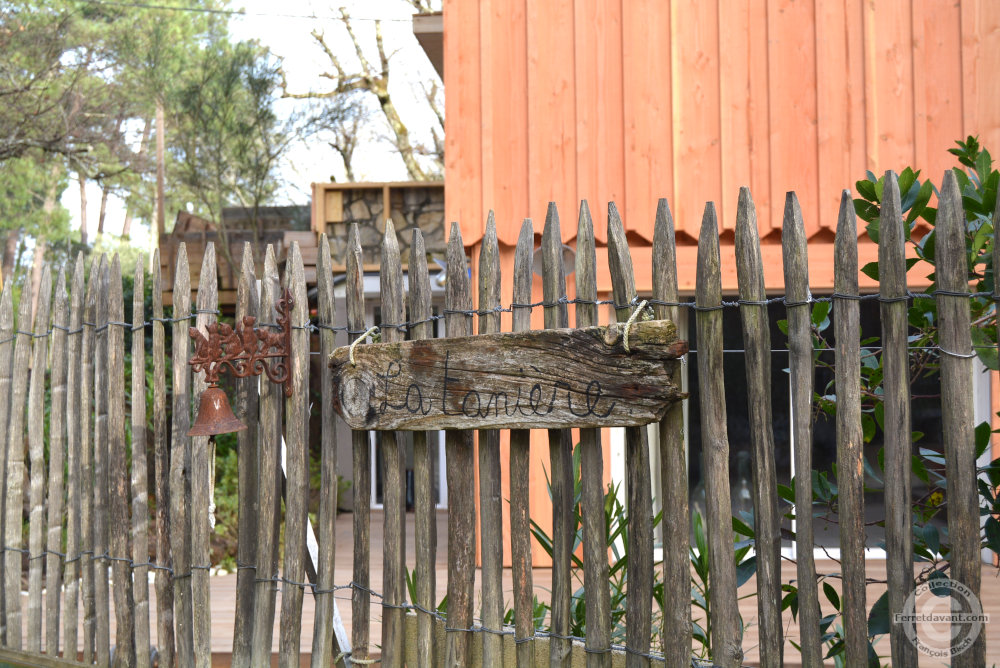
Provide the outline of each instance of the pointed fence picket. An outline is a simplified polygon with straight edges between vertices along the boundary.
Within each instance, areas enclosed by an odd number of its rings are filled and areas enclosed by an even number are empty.
[[[447,485],[448,493],[448,583],[447,636],[445,666],[456,668],[471,664],[474,593],[476,529],[475,506],[469,500],[475,497],[473,438],[473,432],[468,430],[446,432]],[[458,224],[453,222],[447,247],[446,330],[449,337],[472,335],[472,299],[466,257]]]
[[[530,468],[530,430],[510,430],[510,471],[523,473],[510,476],[511,522],[511,541],[516,657],[518,667],[534,666],[535,658],[535,645],[533,637],[535,632],[530,521],[530,505],[529,476],[524,474]],[[534,243],[533,225],[531,219],[524,219],[515,251],[512,304],[530,304],[532,300],[532,254]],[[522,332],[530,329],[530,308],[512,306],[512,332]]]
[[[382,457],[384,525],[383,540],[383,571],[384,593],[382,611],[382,646],[383,662],[387,665],[402,665],[405,588],[405,452],[400,443],[401,435],[391,431],[379,433]],[[387,221],[383,237],[380,277],[381,318],[381,340],[387,343],[399,342],[405,338],[405,300],[399,248],[392,222]]]
[[[174,590],[170,570],[172,563],[171,551],[170,486],[170,445],[168,441],[167,422],[165,331],[163,304],[163,285],[159,259],[159,249],[153,253],[152,310],[153,410],[154,469],[156,508],[156,565],[154,582],[157,604],[157,648],[162,665],[174,665],[175,649],[174,622]]]
[[[256,521],[260,512],[258,478],[259,463],[258,440],[258,402],[257,379],[250,377],[236,380],[236,394],[233,406],[234,414],[242,416],[247,429],[238,433],[238,487],[239,501],[238,536],[250,536],[254,534]],[[258,545],[256,540],[239,540],[237,548],[238,563],[233,646],[233,664],[244,665],[249,664],[251,653],[251,640],[253,631],[254,597]],[[248,317],[259,318],[259,299],[251,244],[247,241],[243,247],[235,317],[238,324]]]
[[[286,400],[285,429],[287,449],[286,456],[284,560],[279,640],[279,666],[286,668],[298,668],[301,625],[301,616],[304,588],[295,584],[305,582],[306,537],[308,518],[307,496],[309,484],[308,460],[309,372],[308,332],[306,328],[309,313],[302,260],[297,242],[293,244],[290,250],[284,286],[294,301],[290,311],[292,329],[288,362],[289,381],[292,395]]]
[[[684,434],[683,405],[672,405],[658,426],[661,473],[661,518],[662,544],[672,548],[663,552],[663,570],[664,590],[662,626],[663,650],[666,668],[686,668],[690,660],[692,639],[689,633],[689,591],[690,571],[689,496]],[[666,198],[658,201],[654,230],[652,266],[653,280],[653,297],[663,303],[653,307],[655,317],[679,323],[679,307],[667,305],[678,302],[675,233],[673,220]],[[680,388],[683,382],[683,370],[678,366],[671,380]]]
[[[371,458],[367,431],[354,430],[352,434],[352,472],[354,504],[353,513],[352,640],[353,658],[363,661],[369,660],[370,588],[370,544]],[[365,319],[364,280],[359,231],[357,225],[352,225],[349,235],[346,266],[347,333],[352,342],[364,344],[367,337]]]
[[[608,549],[604,523],[603,456],[600,429],[580,429],[581,466],[581,514],[583,527],[584,575],[587,633],[586,643],[588,668],[606,668],[611,665],[610,591],[605,584],[609,577],[609,563],[605,556]],[[596,302],[598,297],[596,273],[596,252],[593,223],[588,206],[585,200],[581,206],[578,222],[577,249],[574,268],[577,298],[582,301],[576,305],[576,324],[578,328],[599,325],[598,305],[589,302]]]
[[[144,372],[136,373],[138,365],[134,365],[132,371],[131,397],[143,399],[131,401],[131,442],[132,550],[133,578],[135,609],[134,617],[135,633],[134,638],[135,668],[150,668],[150,638],[149,591],[149,541],[148,530],[149,516],[148,495],[146,386],[145,367],[138,367]],[[145,360],[145,278],[143,258],[141,254],[136,262],[133,277],[133,313],[131,333],[131,346],[132,360]]]
[[[482,602],[481,622],[484,628],[498,631],[483,636],[483,665],[502,665],[504,660],[502,637],[499,633],[502,629],[503,615],[502,576],[503,549],[502,540],[502,502],[500,448],[500,430],[479,430],[478,435],[479,458],[481,550],[482,564],[481,572]],[[478,334],[500,332],[500,314],[494,310],[501,305],[501,282],[498,245],[494,218],[491,212],[488,218],[486,232],[479,258],[479,311]]]
[[[8,426],[6,432],[7,466],[4,536],[5,562],[5,608],[7,617],[6,634],[8,646],[19,650],[22,646],[21,588],[23,553],[23,483],[26,474],[24,444],[24,418],[29,368],[29,355],[32,332],[31,289],[23,289],[17,324],[13,369],[13,383]]]
[[[706,502],[706,531],[712,600],[708,621],[711,625],[710,647],[714,661],[725,668],[741,665],[743,656],[737,600],[736,572],[733,556],[733,538],[729,481],[729,448],[722,359],[723,353],[721,267],[718,224],[714,203],[707,203],[699,236],[696,288],[697,371],[700,385],[700,409]]]
[[[81,363],[82,327],[84,287],[84,257],[80,253],[76,259],[69,291],[70,301],[69,330],[67,334],[67,370],[66,374],[67,440],[66,538],[64,576],[65,590],[63,647],[65,655],[76,657],[78,650],[78,631],[81,565],[81,446],[83,441],[81,428],[82,410]],[[49,629],[58,628],[50,625]]]
[[[49,319],[52,293],[51,271],[47,265],[42,271],[34,325],[32,364],[28,405],[28,441],[30,478],[29,491],[28,601],[26,650],[30,652],[40,652],[42,645],[42,562],[45,557],[43,552],[45,485],[44,400],[46,373],[48,366],[48,336],[50,323]]]
[[[880,221],[879,264],[882,337],[885,347],[882,357],[884,373],[885,474],[887,575],[890,608],[900,610],[913,588],[912,568],[903,567],[913,561],[910,502],[911,494],[911,430],[910,371],[906,343],[909,332],[906,276],[905,243],[898,181],[894,174],[885,183]],[[916,649],[898,624],[895,629],[890,629],[893,663],[900,666],[916,664]]]
[[[211,661],[211,614],[209,580],[210,556],[209,536],[210,528],[210,492],[214,487],[210,459],[214,459],[214,442],[205,436],[187,437],[185,432],[186,445],[189,449],[190,463],[190,478],[188,482],[190,498],[190,522],[185,528],[190,531],[190,583],[191,593],[194,664],[197,668],[209,668]],[[218,291],[214,243],[209,242],[206,246],[199,278],[195,327],[203,333],[217,320]],[[203,374],[194,374],[191,396],[198,399],[207,386]],[[190,346],[190,338],[185,336],[181,345]],[[184,573],[175,573],[175,577]]]
[[[108,386],[109,274],[110,270],[106,256],[102,255],[97,268],[97,287],[95,317],[94,372],[94,402],[93,477],[92,493],[94,498],[93,515],[95,634],[95,646],[96,664],[102,668],[107,668],[110,664],[111,641],[110,636],[110,612],[109,565],[109,532],[108,419]]]
[[[280,388],[269,383],[261,383],[259,405],[259,509],[257,533],[257,557],[255,573],[253,633],[251,639],[251,666],[259,666],[269,664],[273,639],[277,587],[278,561],[278,538],[280,527],[280,454],[283,393]],[[266,250],[261,286],[260,322],[275,322],[274,310],[278,292],[278,279],[276,261],[273,248],[269,245]]]
[[[857,300],[849,297],[858,293],[858,266],[856,240],[856,217],[849,197],[846,191],[842,199],[837,233],[835,257],[835,296],[833,302],[835,335],[837,343],[835,355],[837,399],[836,431],[841,553],[843,565],[843,587],[842,602],[847,665],[860,665],[867,661],[867,628],[864,550],[864,510],[860,376],[860,337],[859,305]],[[897,343],[891,347],[897,351],[901,346]],[[887,354],[893,354],[893,349],[888,349]]]
[[[66,381],[67,365],[66,348],[68,332],[68,299],[65,277],[65,269],[60,269],[56,280],[55,301],[51,329],[51,372],[50,384],[51,400],[48,475],[48,489],[45,500],[48,505],[47,512],[46,554],[45,650],[48,655],[57,654],[59,649],[59,621],[62,592],[62,565],[59,560],[62,544],[64,501],[64,469],[66,457]]]
[[[580,429],[581,480],[575,481],[570,430],[547,433],[553,504],[553,586],[549,595],[533,588],[528,471],[532,455],[530,430],[510,430],[510,489],[501,479],[501,430],[449,430],[446,435],[448,506],[448,606],[440,613],[435,600],[436,514],[429,432],[413,433],[415,574],[408,593],[405,535],[406,455],[400,433],[378,432],[384,477],[383,593],[371,590],[371,448],[367,431],[352,432],[354,496],[352,581],[336,582],[335,569],[347,546],[335,544],[337,479],[333,375],[327,364],[339,328],[360,345],[369,337],[359,228],[354,225],[346,252],[346,327],[339,326],[335,310],[338,288],[329,241],[321,237],[315,302],[310,305],[300,249],[291,245],[281,273],[274,248],[266,248],[259,290],[252,246],[244,245],[235,317],[273,328],[284,287],[291,292],[290,392],[255,376],[236,380],[233,407],[249,428],[239,434],[239,545],[233,657],[238,665],[270,666],[277,622],[278,665],[299,666],[304,594],[309,590],[316,600],[311,666],[383,665],[572,665],[685,666],[691,663],[688,484],[681,404],[672,406],[658,423],[661,488],[653,490],[646,427],[625,428],[628,584],[623,621],[610,610],[601,429]],[[191,326],[205,329],[219,317],[213,246],[206,248],[193,312],[186,247],[178,248],[171,318],[165,318],[157,253],[150,278],[140,257],[132,278],[132,322],[126,322],[120,259],[92,258],[88,274],[82,254],[71,267],[42,267],[37,296],[25,284],[15,305],[13,282],[0,289],[0,511],[4,541],[0,607],[0,656],[82,659],[86,664],[145,667],[152,665],[208,666],[211,659],[209,552],[213,440],[186,436],[205,376],[190,372]],[[532,308],[542,307],[544,328],[567,328],[572,303],[578,329],[599,324],[602,313],[623,324],[653,317],[679,322],[682,306],[693,307],[707,498],[705,525],[712,592],[710,644],[716,666],[741,666],[746,648],[740,634],[729,483],[729,452],[722,370],[722,308],[738,307],[742,316],[754,474],[757,603],[763,665],[778,665],[783,649],[779,520],[769,382],[772,347],[755,208],[748,189],[741,189],[735,227],[739,303],[722,302],[718,224],[711,202],[703,217],[694,305],[679,302],[673,220],[665,199],[656,208],[651,308],[637,295],[624,225],[613,202],[608,209],[608,255],[612,294],[599,299],[593,222],[587,202],[580,206],[576,236],[575,299],[568,299],[558,210],[550,205],[541,239],[542,303],[532,304],[533,228],[526,219],[514,252],[512,304],[504,306],[494,217],[490,213],[478,260],[477,309],[458,226],[451,227],[443,316],[434,315],[422,235],[414,231],[406,281],[392,222],[382,232],[381,342],[431,338],[439,317],[451,337],[500,332],[505,311],[514,333],[530,330]],[[954,577],[978,594],[981,585],[972,416],[972,355],[961,199],[953,176],[944,180],[938,217],[938,274],[942,395]],[[853,201],[844,192],[835,246],[836,415],[843,623],[848,666],[867,664],[865,573],[857,240]],[[914,583],[908,509],[910,458],[904,234],[896,176],[888,173],[880,223],[880,299],[885,377],[887,560],[889,614],[899,612]],[[810,471],[813,357],[805,231],[797,199],[789,192],[784,210],[783,239],[795,469]],[[821,661],[820,620],[811,513],[796,513],[798,610],[804,666]],[[310,417],[320,428],[320,504],[315,541],[308,506]],[[502,585],[503,505],[509,501],[513,616],[505,619]],[[654,495],[662,511],[662,594],[654,585]],[[571,636],[574,583],[583,578],[586,637]],[[913,666],[916,654],[899,628],[890,629],[893,663]],[[338,627],[337,592],[349,590],[353,616],[351,638]],[[310,355],[319,355],[319,407],[310,404]],[[549,630],[536,629],[534,596],[550,605]],[[477,525],[481,533],[481,608],[475,609]],[[981,639],[955,665],[982,665],[985,647]],[[369,639],[374,594],[382,627],[377,650]],[[157,625],[152,630],[148,573],[154,573]],[[662,613],[661,646],[650,643],[656,610]],[[796,506],[812,504],[808,485],[795,487]],[[146,365],[151,356],[151,406],[147,406]],[[152,311],[146,319],[146,278],[152,285]],[[670,371],[678,388],[683,377],[679,363]]]
[[[320,496],[318,516],[318,557],[315,596],[316,603],[311,660],[312,668],[324,668],[330,666],[334,654],[335,574],[336,551],[335,524],[337,509],[337,445],[335,435],[335,413],[330,402],[324,401],[321,407],[321,451]],[[320,253],[317,260],[317,304],[321,359],[327,359],[334,349],[335,299],[329,242],[325,234],[320,238]],[[333,391],[331,370],[327,364],[321,364],[320,377],[320,396],[331,396]]]
[[[811,306],[809,302],[807,242],[801,211],[795,193],[789,192],[786,198],[782,234],[784,275],[788,317],[789,363],[792,408],[790,417],[794,446],[794,465],[796,471],[812,471],[812,421],[810,408],[812,402],[814,369],[813,346],[811,332]],[[815,563],[813,557],[814,534],[812,513],[799,513],[796,518],[796,542],[799,618],[803,665],[821,665],[822,659],[819,625],[820,613]],[[798,508],[812,506],[812,485],[796,485],[795,504]]]
[[[569,636],[571,592],[571,573],[573,542],[573,498],[574,494],[571,432],[567,429],[548,430],[549,460],[551,476],[552,514],[552,575],[551,622],[553,634],[550,644],[550,665],[568,667],[570,660],[570,641],[565,637]],[[543,270],[542,275],[543,299],[547,305],[544,309],[544,325],[546,329],[569,327],[568,306],[560,301],[566,298],[566,286],[559,217],[554,203],[550,203],[547,211],[541,245]]]
[[[418,665],[435,665],[434,630],[436,603],[436,547],[437,533],[436,501],[434,497],[433,476],[435,465],[432,451],[428,444],[428,432],[414,432],[413,439],[415,502],[415,563],[417,619],[417,653],[416,660]],[[410,338],[416,340],[425,339],[433,337],[431,291],[424,242],[420,228],[414,228],[408,277],[409,281],[408,302],[410,321],[417,324],[410,327]]]
[[[113,583],[113,598],[116,621],[115,651],[117,664],[132,668],[135,664],[135,602],[129,545],[131,526],[129,514],[130,484],[127,465],[125,414],[124,328],[131,325],[124,321],[124,309],[120,260],[116,255],[112,261],[109,274],[107,339],[108,343],[108,364],[106,373],[108,384],[108,466],[109,551]]]

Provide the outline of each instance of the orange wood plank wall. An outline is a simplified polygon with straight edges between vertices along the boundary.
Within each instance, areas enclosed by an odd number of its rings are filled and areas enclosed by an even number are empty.
[[[616,200],[629,230],[649,241],[657,197],[669,197],[681,245],[695,240],[705,200],[716,201],[725,238],[734,226],[738,186],[751,186],[763,236],[778,240],[785,191],[796,190],[810,236],[828,241],[834,231],[840,193],[865,174],[914,165],[936,180],[955,162],[946,152],[957,138],[976,133],[995,153],[1000,150],[1000,5],[992,0],[617,0],[444,0],[445,86],[447,92],[446,205],[448,220],[459,220],[467,246],[481,238],[487,210],[495,210],[501,243],[514,245],[522,218],[543,219],[548,201],[560,204],[565,240],[572,240],[579,199],[588,198],[596,218],[602,218],[608,200]],[[596,224],[599,241],[604,239],[604,225]]]
[[[446,220],[459,221],[475,267],[488,210],[495,210],[502,255],[505,303],[509,303],[513,249],[522,219],[531,217],[540,235],[548,201],[559,203],[564,241],[573,241],[579,200],[589,199],[599,244],[605,241],[606,202],[616,200],[631,238],[639,293],[651,291],[650,249],[657,198],[668,197],[677,226],[679,287],[689,294],[694,288],[696,239],[705,202],[715,201],[721,218],[724,289],[737,290],[732,244],[738,188],[748,184],[755,199],[764,249],[768,293],[782,293],[780,230],[785,191],[797,191],[810,239],[810,275],[814,289],[832,288],[832,243],[841,192],[866,174],[912,165],[937,182],[955,162],[947,152],[955,140],[973,133],[1000,156],[1000,3],[995,0],[476,0],[444,0],[444,75],[446,94]],[[548,467],[546,440],[540,435],[531,467],[532,515],[547,529],[551,523],[543,469]],[[610,290],[603,248],[598,248],[599,289]],[[863,239],[859,257],[863,264],[876,258],[878,249]],[[506,447],[503,453],[504,486],[508,477]],[[535,564],[546,561],[538,549]]]

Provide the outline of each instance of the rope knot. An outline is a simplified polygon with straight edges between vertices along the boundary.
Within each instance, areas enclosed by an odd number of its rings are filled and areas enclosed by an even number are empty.
[[[372,326],[359,336],[355,341],[350,344],[349,351],[349,360],[352,366],[356,366],[356,363],[354,355],[355,347],[360,343],[371,335],[377,333],[379,330],[378,326]]]
[[[623,346],[626,352],[630,353],[629,338],[629,333],[631,328],[635,321],[643,311],[647,304],[647,300],[642,300],[631,314],[625,325],[623,336]]]

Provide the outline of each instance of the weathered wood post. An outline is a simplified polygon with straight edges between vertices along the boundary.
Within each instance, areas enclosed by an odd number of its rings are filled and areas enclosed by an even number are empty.
[[[696,299],[697,357],[700,397],[702,444],[706,465],[703,475],[705,480],[709,569],[712,586],[712,604],[709,613],[712,660],[725,668],[732,668],[741,665],[743,657],[738,607],[729,481],[729,447],[723,374],[722,297],[718,223],[714,203],[706,205],[699,237]]]
[[[822,658],[819,628],[820,614],[815,566],[813,556],[814,538],[812,508],[812,405],[814,364],[811,331],[811,307],[808,280],[807,241],[800,208],[794,192],[789,192],[786,197],[782,232],[783,260],[788,330],[792,409],[791,424],[794,436],[794,462],[797,481],[803,481],[795,486],[797,568],[801,650],[804,666],[821,666]],[[811,484],[804,484],[808,476]]]
[[[449,604],[447,614],[448,628],[457,630],[448,631],[446,646],[446,668],[458,668],[470,664],[471,650],[471,631],[465,631],[472,628],[475,567],[475,506],[468,501],[474,496],[474,471],[473,432],[466,430],[450,432],[446,435],[447,480],[449,513],[448,518],[448,575],[447,592]],[[472,331],[471,302],[470,286],[465,253],[458,224],[452,222],[447,249],[446,318],[446,332],[449,337],[470,335]]]
[[[280,387],[271,383],[261,383],[259,406],[259,519],[257,533],[257,571],[254,590],[254,614],[251,647],[251,667],[262,668],[270,666],[277,590],[278,539],[280,526],[280,450],[282,434],[283,393]],[[272,320],[279,287],[277,266],[273,245],[266,248],[261,288],[260,315],[268,321]]]
[[[771,342],[756,212],[749,188],[741,187],[739,195],[736,225],[735,246],[745,358],[745,367],[750,437],[753,459],[753,519],[756,538],[758,605],[762,666],[780,665],[783,641],[781,613],[780,532],[771,403]]]
[[[132,345],[132,396],[131,409],[132,447],[132,560],[134,564],[135,632],[136,668],[148,668],[150,664],[150,635],[148,566],[149,556],[149,523],[146,421],[145,330],[144,293],[145,278],[144,258],[141,253],[136,262],[133,281],[133,317],[131,333]]]
[[[93,256],[87,284],[82,330],[80,401],[81,409],[79,425],[81,444],[81,582],[83,617],[83,657],[85,662],[93,662],[95,654],[96,630],[96,609],[94,544],[94,496],[91,492],[94,478],[94,433],[91,419],[94,391],[95,326],[97,294],[100,288],[98,266],[99,258]]]
[[[938,296],[940,332],[943,434],[947,467],[947,497],[950,501],[949,521],[952,541],[952,577],[970,589],[978,600],[981,594],[980,533],[976,469],[973,400],[973,351],[970,329],[970,311],[965,239],[966,222],[957,180],[950,170],[944,175],[939,213],[938,243],[940,268],[937,275],[941,292]],[[953,666],[963,668],[985,665],[986,631],[984,627],[967,650],[956,656]],[[957,621],[952,623],[953,630],[958,633],[963,625]]]
[[[483,637],[483,665],[503,665],[503,639],[500,634],[503,619],[502,566],[503,557],[502,536],[502,500],[500,454],[500,432],[496,430],[480,430],[478,434],[480,481],[480,510],[482,577],[482,624],[487,631]],[[479,334],[500,332],[500,314],[492,309],[500,307],[501,295],[499,253],[494,216],[491,210],[479,257]]]
[[[109,541],[108,410],[108,378],[107,371],[108,349],[108,326],[109,278],[110,268],[106,256],[102,255],[98,267],[96,304],[94,362],[94,413],[93,468],[94,478],[92,494],[94,498],[93,517],[94,544],[95,634],[96,664],[102,668],[110,664],[110,621],[111,609],[109,583]]]
[[[352,636],[351,640],[352,660],[368,660],[370,629],[370,544],[371,460],[369,447],[368,432],[355,430],[352,434],[352,470],[354,503],[353,516]],[[353,223],[349,232],[346,267],[346,297],[348,338],[353,341],[365,332],[364,274],[358,225]]]
[[[209,668],[211,661],[211,621],[209,576],[210,558],[210,536],[211,528],[209,514],[211,490],[215,483],[211,479],[211,462],[214,458],[214,442],[206,436],[188,437],[191,457],[190,482],[190,499],[191,563],[192,619],[195,665],[199,668]],[[205,248],[198,284],[196,319],[196,327],[204,333],[210,325],[217,321],[218,303],[217,267],[214,243],[209,242]],[[192,397],[199,398],[208,385],[203,374],[193,374]],[[185,346],[189,345],[190,338],[185,331]]]
[[[661,462],[661,491],[664,595],[662,636],[665,665],[669,668],[686,668],[690,664],[692,635],[690,593],[690,530],[687,464],[685,448],[683,407],[680,402],[670,407],[659,425],[659,446]],[[674,222],[666,199],[660,199],[657,207],[654,230],[652,265],[654,298],[660,302],[677,303],[678,296]],[[679,307],[659,303],[653,308],[656,318],[678,322]],[[676,387],[681,387],[682,368],[678,364],[672,379]]]
[[[8,420],[10,413],[10,398],[12,394],[14,347],[14,327],[13,290],[11,282],[7,282],[4,286],[0,298],[0,396],[9,398],[0,402],[0,425],[3,425],[4,432],[0,433],[0,534],[5,536],[3,530],[7,477],[7,464],[8,456],[7,437],[10,427]],[[0,642],[7,644],[6,630],[7,626],[6,599],[4,593],[6,578],[0,576]],[[2,556],[5,569],[7,555]]]
[[[534,667],[534,639],[532,564],[529,502],[530,430],[510,430],[510,471],[511,523],[511,540],[515,633],[518,668]],[[530,308],[524,305],[531,303],[532,287],[532,259],[534,240],[532,219],[524,219],[515,250],[512,309],[512,332],[525,332],[530,330]]]
[[[253,626],[255,581],[258,571],[256,528],[260,510],[258,495],[259,456],[258,431],[259,397],[257,376],[237,379],[234,413],[241,417],[247,428],[237,433],[239,507],[238,511],[237,582],[232,661],[234,665],[248,665],[250,661]],[[241,324],[247,316],[259,319],[259,301],[252,246],[247,241],[243,247],[240,275],[237,287],[236,322]]]
[[[124,338],[125,327],[122,276],[120,260],[117,254],[113,257],[109,272],[108,298],[107,359],[108,396],[107,443],[109,492],[108,497],[108,512],[110,520],[108,545],[111,563],[116,628],[114,666],[132,668],[135,664],[135,602],[129,546],[130,520],[130,488],[125,431],[125,393]]]
[[[315,614],[311,661],[312,668],[325,668],[331,665],[334,643],[333,630],[335,601],[333,588],[335,584],[335,520],[337,512],[337,493],[335,414],[329,401],[324,401],[321,407],[321,463],[320,504],[318,516],[318,562],[316,566]],[[326,234],[321,234],[316,268],[317,276],[317,308],[321,359],[328,357],[336,346],[333,328],[335,321],[335,303],[330,248]],[[332,396],[332,376],[328,365],[322,363],[320,374],[320,392],[322,397]]]
[[[44,422],[45,379],[48,365],[49,319],[52,294],[52,281],[50,268],[46,264],[42,270],[35,321],[28,404],[28,415],[29,483],[29,550],[27,637],[26,649],[30,652],[40,652],[42,645],[42,576],[43,542],[45,530],[45,463]]]
[[[157,568],[154,575],[154,584],[157,602],[157,648],[162,665],[174,666],[175,649],[174,630],[174,585],[168,569],[172,566],[171,543],[170,486],[171,454],[167,430],[166,365],[164,314],[163,307],[163,281],[159,253],[157,248],[153,255],[153,316],[152,323],[153,345],[153,425],[156,508],[156,556]]]
[[[67,413],[66,420],[67,442],[67,502],[65,581],[64,628],[63,656],[76,658],[78,651],[78,619],[81,566],[81,451],[82,435],[80,422],[83,399],[81,395],[82,345],[82,323],[84,295],[84,265],[82,251],[76,258],[70,291],[70,309],[67,348],[66,397]],[[0,349],[0,369],[4,369]],[[0,417],[0,424],[5,424],[4,420]],[[5,307],[0,303],[0,312]]]
[[[285,288],[290,292],[294,302],[290,311],[291,329],[288,363],[291,394],[286,401],[286,470],[285,503],[284,577],[279,638],[279,666],[286,668],[299,667],[302,605],[304,596],[303,587],[291,583],[302,583],[305,579],[306,540],[308,523],[307,495],[309,482],[308,461],[309,437],[308,430],[309,410],[309,334],[306,328],[309,312],[302,258],[298,243],[293,242],[288,255],[285,276]]]
[[[64,469],[66,465],[67,389],[66,381],[68,365],[67,350],[69,298],[67,291],[65,269],[59,269],[56,281],[54,310],[51,331],[51,401],[47,499],[48,507],[46,542],[47,557],[46,566],[45,653],[57,657],[59,648],[61,602],[63,585],[63,570],[59,555],[62,550],[65,487]]]
[[[416,584],[417,604],[424,610],[417,610],[418,638],[417,659],[418,665],[435,665],[434,624],[436,620],[432,613],[436,608],[435,596],[437,531],[436,500],[434,496],[433,475],[435,463],[432,451],[428,443],[428,432],[418,431],[413,434],[415,501]],[[430,285],[423,237],[419,228],[414,228],[408,275],[409,285],[408,296],[410,316],[410,338],[414,340],[433,338]]]
[[[886,564],[890,616],[901,612],[905,601],[914,587],[912,534],[913,530],[911,479],[912,442],[909,351],[908,293],[906,280],[905,233],[897,175],[890,171],[885,174],[880,214],[878,251],[880,311],[882,334],[884,451]],[[893,666],[917,666],[916,648],[906,636],[902,624],[892,623],[890,627],[890,644]]]
[[[23,529],[23,483],[25,475],[24,448],[24,419],[27,391],[32,322],[30,285],[26,284],[21,293],[14,355],[10,411],[6,434],[7,470],[4,530],[4,556],[5,602],[7,645],[14,649],[20,649],[22,644],[21,592]]]
[[[190,427],[190,403],[191,371],[188,363],[190,355],[190,338],[188,333],[190,312],[190,272],[185,243],[178,246],[173,294],[173,321],[172,335],[173,395],[169,481],[171,558],[173,566],[174,616],[176,627],[176,655],[178,663],[185,666],[194,666],[194,638],[192,626],[191,550],[191,522],[190,507],[191,439],[187,434]]]
[[[382,641],[383,664],[392,667],[403,666],[404,611],[401,606],[405,603],[405,453],[395,432],[385,432],[380,434],[384,482],[383,489],[384,528],[383,559],[384,604],[382,608]],[[405,302],[399,248],[393,224],[390,220],[386,222],[382,245],[380,287],[382,315],[381,340],[388,343],[405,340],[405,332],[402,327],[405,322]]]
[[[837,406],[836,427],[841,554],[843,565],[843,604],[846,665],[852,668],[866,665],[868,656],[867,621],[865,598],[863,466],[863,435],[861,423],[860,366],[860,335],[858,289],[858,272],[856,218],[849,192],[843,191],[835,245],[835,295],[833,301],[836,345],[835,362]]]
[[[574,539],[573,512],[574,489],[572,451],[573,447],[571,431],[550,429],[548,435],[552,509],[552,575],[550,661],[551,666],[569,666],[571,642],[568,638],[570,626],[571,580],[572,552]],[[566,284],[559,217],[555,202],[549,202],[541,242],[543,300],[545,304],[543,313],[545,329],[568,327],[568,305],[560,301],[566,298]]]
[[[626,568],[629,591],[626,603],[626,645],[636,651],[626,657],[626,666],[637,668],[650,665],[647,655],[650,648],[653,585],[653,516],[648,434],[645,428],[626,429],[626,462],[629,529],[627,534],[629,557]],[[613,201],[608,207],[608,254],[615,310],[618,321],[630,322],[643,316],[632,303],[636,298],[633,268],[623,224]]]
[[[600,429],[581,429],[580,434],[581,462],[581,506],[584,558],[584,575],[587,635],[586,639],[588,668],[607,668],[611,666],[611,631],[608,548],[604,509],[603,458]],[[576,327],[581,328],[599,325],[597,304],[585,301],[597,302],[596,253],[593,223],[587,201],[583,200],[580,205],[575,263],[576,298],[582,301],[576,304]]]

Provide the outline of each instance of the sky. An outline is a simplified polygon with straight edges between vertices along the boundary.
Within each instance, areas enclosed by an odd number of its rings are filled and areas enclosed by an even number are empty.
[[[234,0],[233,9],[243,9],[246,15],[231,19],[230,31],[234,40],[258,40],[282,60],[290,92],[324,91],[329,82],[321,74],[331,70],[330,62],[311,35],[314,30],[324,33],[328,44],[338,56],[346,69],[358,62],[352,44],[339,19],[339,6],[347,6],[358,38],[371,50],[365,56],[376,61],[373,20],[382,19],[384,44],[390,55],[390,92],[400,114],[418,141],[430,142],[428,128],[434,124],[433,114],[422,101],[418,82],[440,81],[427,57],[412,34],[412,6],[401,0],[361,0],[325,2],[313,0],[286,0],[278,4],[271,0]],[[338,154],[319,136],[293,146],[281,174],[284,184],[277,203],[309,204],[311,182],[328,181],[333,175],[339,181],[345,180],[342,162]],[[357,180],[377,181],[406,180],[408,175],[401,161],[377,135],[389,132],[385,129],[368,132],[355,154],[354,169]],[[105,232],[112,235],[120,234],[125,211],[121,200],[113,197],[109,202]],[[95,183],[88,186],[88,226],[92,240],[96,227],[101,192]],[[61,200],[72,216],[71,226],[79,228],[79,189],[74,181],[65,192]],[[135,221],[132,230],[132,244],[151,251],[153,241],[148,226]],[[290,114],[299,103],[292,100],[278,100],[276,107],[280,116]],[[178,212],[167,211],[168,225]]]

